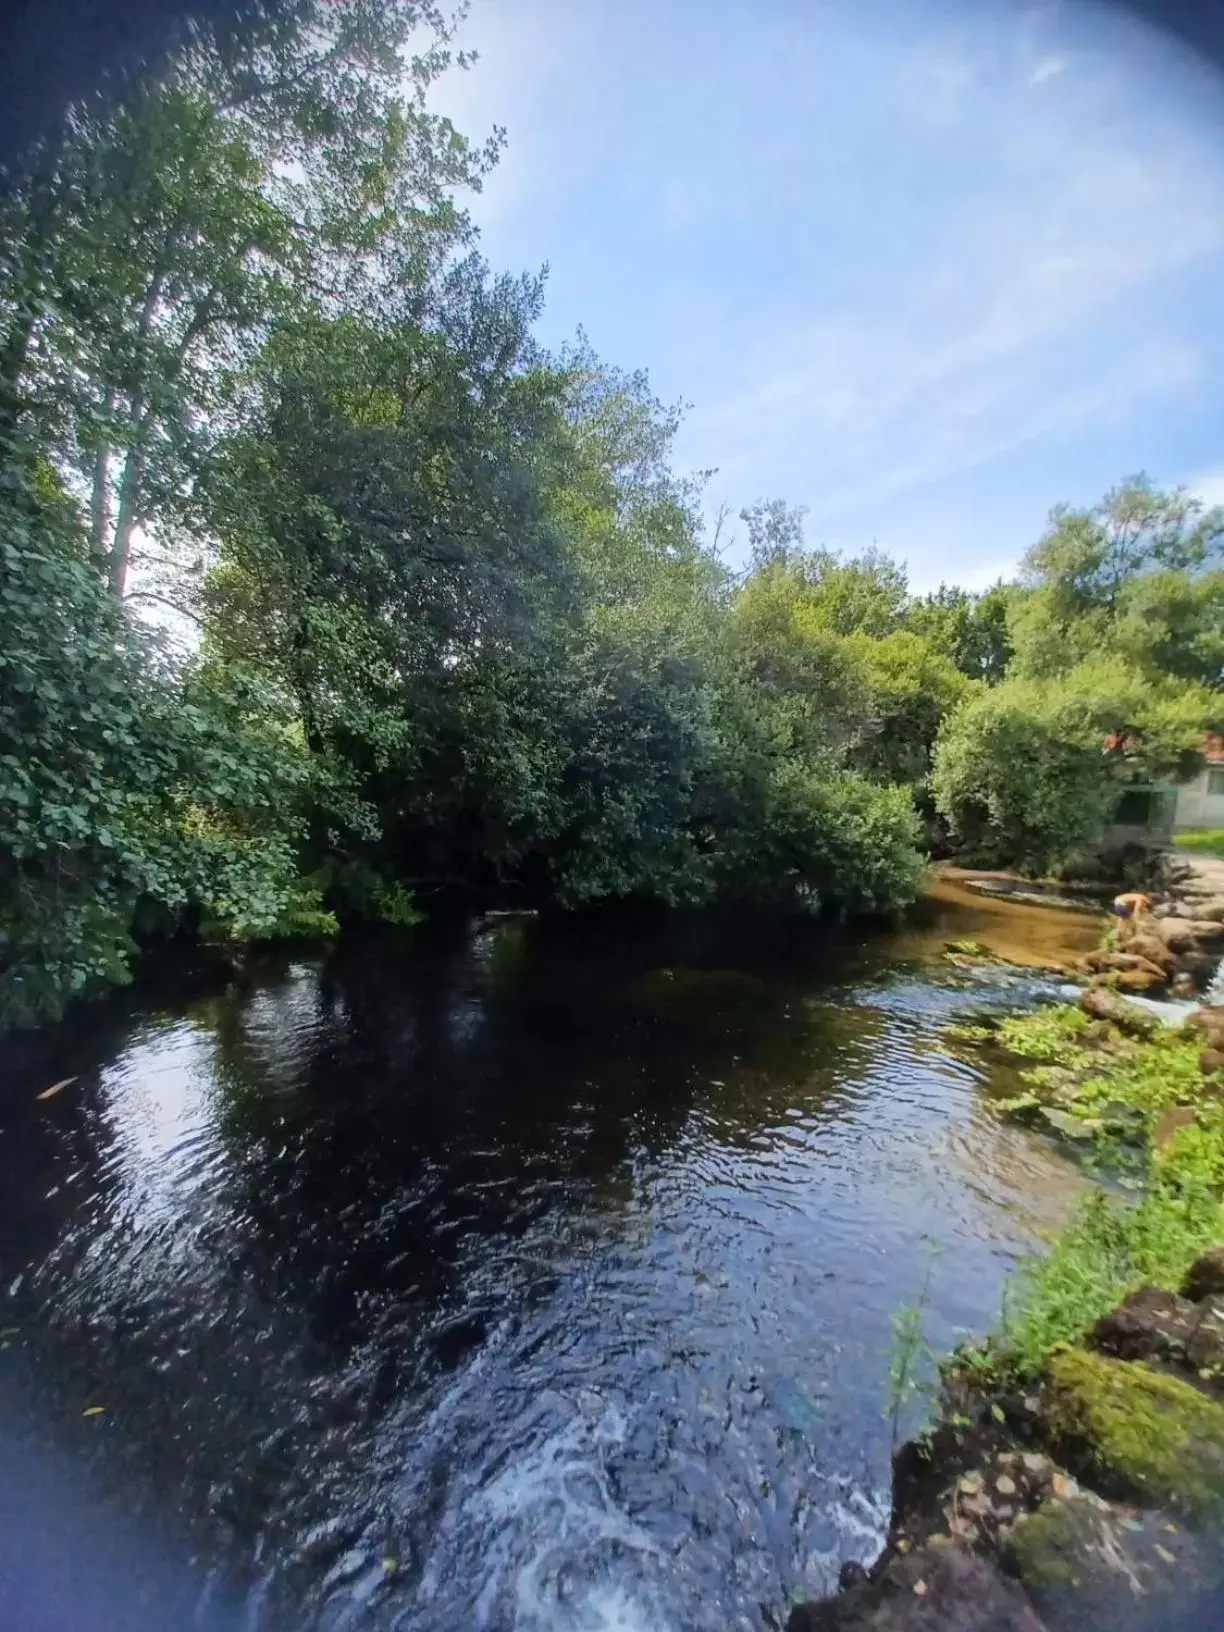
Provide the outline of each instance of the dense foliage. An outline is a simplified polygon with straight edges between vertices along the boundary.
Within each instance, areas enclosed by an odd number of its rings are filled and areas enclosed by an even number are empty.
[[[1090,511],[1055,508],[1046,536],[1027,554],[1006,611],[1011,658],[999,683],[966,699],[941,734],[931,780],[935,803],[976,859],[1042,870],[1073,866],[1100,840],[1126,786],[1175,777],[1194,768],[1206,733],[1224,718],[1224,574],[1218,565],[1224,545],[1224,511],[1206,512],[1185,494],[1160,494],[1141,477],[1126,482]]]
[[[498,141],[476,151],[428,104],[432,83],[456,60],[443,17],[421,0],[294,0],[254,14],[239,41],[197,36],[169,63],[69,116],[0,204],[0,1021],[56,1012],[68,998],[123,978],[137,941],[185,930],[237,938],[328,929],[351,914],[409,923],[441,895],[570,905],[633,896],[696,904],[722,894],[887,911],[914,896],[933,808],[979,850],[1037,866],[1093,842],[1118,787],[1137,770],[1181,765],[1212,712],[1224,646],[1215,521],[1133,483],[1093,513],[1060,512],[1018,585],[911,597],[901,568],[873,551],[850,561],[805,544],[801,513],[774,499],[746,508],[742,571],[705,535],[702,485],[672,468],[676,415],[582,345],[548,355],[534,337],[542,285],[489,271],[459,200],[495,160]],[[1129,745],[1114,761],[1097,750],[1110,731]]]

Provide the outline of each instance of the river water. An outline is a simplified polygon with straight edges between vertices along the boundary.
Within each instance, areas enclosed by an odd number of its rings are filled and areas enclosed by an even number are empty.
[[[665,1632],[771,1626],[796,1593],[831,1590],[840,1561],[877,1551],[888,1508],[890,1316],[928,1285],[926,1332],[936,1351],[993,1320],[1008,1267],[1065,1213],[1078,1181],[1051,1146],[996,1119],[981,1066],[943,1037],[951,1020],[1051,995],[1057,977],[1013,968],[959,968],[940,955],[945,940],[969,935],[1039,959],[1095,943],[1095,919],[972,899],[945,886],[903,931],[832,930],[809,921],[708,915],[556,921],[500,916],[347,946],[330,958],[254,958],[235,976],[200,971],[146,986],[51,1038],[10,1052],[0,1090],[0,1392],[18,1466],[60,1470],[72,1501],[44,1489],[10,1501],[8,1583],[55,1576],[60,1626],[104,1624],[62,1606],[85,1589],[65,1563],[87,1531],[107,1567],[143,1546],[172,1584],[163,1602],[145,1569],[145,1632],[208,1622],[250,1629],[612,1629]],[[49,1545],[43,1503],[75,1530]]]

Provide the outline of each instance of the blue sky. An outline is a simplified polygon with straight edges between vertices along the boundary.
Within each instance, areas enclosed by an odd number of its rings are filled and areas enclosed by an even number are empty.
[[[948,580],[979,587],[1013,566],[1056,500],[1087,504],[1131,470],[1224,499],[1224,83],[1214,71],[1123,14],[1088,6],[902,0],[474,0],[460,37],[482,60],[440,86],[435,104],[474,138],[504,124],[510,145],[474,208],[489,259],[500,269],[550,268],[543,339],[560,343],[582,326],[608,362],[648,369],[659,396],[690,405],[676,453],[683,468],[714,468],[709,508],[777,496],[808,507],[808,540],[851,552],[875,544],[907,562],[916,588]]]

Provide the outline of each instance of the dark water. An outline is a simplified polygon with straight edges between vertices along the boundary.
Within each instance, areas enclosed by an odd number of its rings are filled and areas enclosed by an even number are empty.
[[[832,1587],[840,1560],[873,1555],[887,1514],[889,1316],[931,1277],[928,1337],[937,1350],[992,1320],[1006,1271],[1040,1226],[1062,1217],[1076,1181],[1052,1150],[994,1119],[976,1067],[948,1051],[941,1034],[951,1018],[1047,992],[1039,975],[967,973],[930,954],[959,924],[947,908],[933,938],[831,933],[811,924],[678,917],[634,926],[505,918],[349,948],[329,960],[254,962],[243,977],[123,1008],[62,1038],[38,1061],[10,1061],[0,1098],[0,1383],[27,1453],[52,1446],[89,1505],[171,1561],[181,1600],[231,1606],[243,1628],[687,1629],[761,1627],[793,1597]],[[51,1079],[76,1073],[79,1080],[46,1102],[34,1097]]]

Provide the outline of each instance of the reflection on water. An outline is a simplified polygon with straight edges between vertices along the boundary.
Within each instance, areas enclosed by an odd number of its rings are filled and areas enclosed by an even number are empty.
[[[0,1283],[38,1367],[26,1410],[100,1471],[112,1505],[178,1523],[217,1593],[237,1597],[249,1628],[757,1628],[797,1590],[830,1587],[842,1558],[872,1555],[887,1512],[888,1429],[882,1415],[893,1309],[916,1295],[937,1241],[929,1336],[937,1349],[993,1317],[1005,1271],[1038,1226],[1062,1216],[1076,1181],[1047,1147],[993,1120],[972,1068],[941,1045],[950,1018],[1040,993],[1041,976],[957,970],[927,955],[942,938],[987,935],[947,898],[927,904],[927,927],[890,938],[790,922],[679,916],[633,925],[502,918],[351,947],[326,962],[268,960],[228,983],[80,1030],[5,1090]],[[81,1079],[53,1101],[35,1101],[47,1070]],[[79,1413],[96,1399],[107,1411],[83,1430]],[[988,916],[1026,910],[974,902]]]

